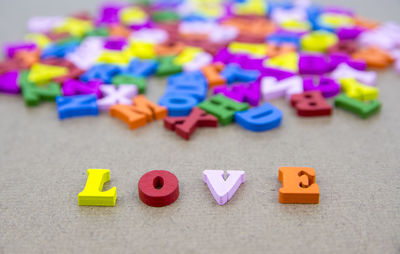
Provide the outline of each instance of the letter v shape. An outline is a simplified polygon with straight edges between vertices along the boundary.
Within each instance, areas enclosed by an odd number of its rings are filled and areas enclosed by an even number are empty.
[[[214,198],[219,205],[223,205],[231,199],[241,184],[245,182],[245,171],[233,171],[227,170],[227,180],[224,179],[224,170],[203,170],[203,180],[208,186]]]

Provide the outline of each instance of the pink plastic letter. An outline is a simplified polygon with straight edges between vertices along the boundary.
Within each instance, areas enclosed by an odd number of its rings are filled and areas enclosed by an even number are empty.
[[[227,177],[225,181],[224,176],[224,170],[203,170],[203,180],[208,186],[213,196],[219,205],[223,205],[231,199],[241,184],[245,182],[245,171],[233,171],[227,170]]]

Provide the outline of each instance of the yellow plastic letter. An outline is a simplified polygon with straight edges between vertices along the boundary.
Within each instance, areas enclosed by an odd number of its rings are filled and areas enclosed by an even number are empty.
[[[102,191],[104,183],[108,182],[110,179],[110,170],[106,169],[88,169],[87,172],[88,176],[86,184],[84,190],[78,194],[78,204],[81,206],[115,206],[117,196],[117,192],[116,187],[111,188],[111,189],[106,191]]]

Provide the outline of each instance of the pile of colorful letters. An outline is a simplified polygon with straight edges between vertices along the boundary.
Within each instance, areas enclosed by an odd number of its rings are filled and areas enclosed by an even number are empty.
[[[240,0],[232,1],[210,0],[156,0],[152,1],[142,1],[132,4],[109,2],[101,6],[94,16],[84,12],[68,16],[34,17],[28,21],[28,33],[23,41],[4,45],[4,60],[0,62],[0,93],[21,94],[27,106],[37,106],[43,101],[56,101],[59,119],[81,116],[98,115],[101,110],[127,123],[131,129],[143,126],[155,119],[163,119],[165,127],[188,140],[197,127],[215,127],[235,122],[247,130],[264,131],[280,126],[283,112],[267,101],[279,98],[285,98],[300,117],[331,116],[333,106],[353,113],[365,119],[379,111],[381,103],[378,99],[379,90],[376,86],[376,72],[366,69],[386,68],[393,64],[400,72],[400,26],[394,23],[381,23],[359,16],[346,8],[317,6],[306,0],[287,2],[277,2],[262,0]],[[150,76],[163,77],[167,75],[165,92],[158,102],[151,102],[145,97],[147,81]]]

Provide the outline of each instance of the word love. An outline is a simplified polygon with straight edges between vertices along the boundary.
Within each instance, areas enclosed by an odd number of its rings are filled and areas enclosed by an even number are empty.
[[[306,167],[281,167],[279,170],[279,181],[282,182],[282,187],[279,191],[279,203],[292,203],[315,204],[319,203],[319,187],[315,182],[315,169]],[[154,207],[161,207],[169,205],[176,201],[179,196],[179,182],[177,177],[171,172],[162,170],[154,170],[146,173],[141,177],[138,183],[138,192],[140,200],[147,205]],[[115,206],[117,198],[117,188],[113,187],[107,191],[103,191],[103,185],[110,180],[110,170],[106,169],[87,169],[88,177],[84,190],[78,194],[78,204],[81,206]],[[207,185],[212,195],[218,204],[223,205],[231,199],[239,188],[241,184],[245,182],[245,171],[228,170],[225,177],[224,170],[203,170],[203,180]]]

